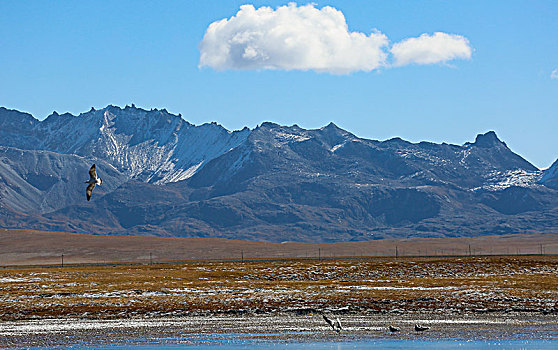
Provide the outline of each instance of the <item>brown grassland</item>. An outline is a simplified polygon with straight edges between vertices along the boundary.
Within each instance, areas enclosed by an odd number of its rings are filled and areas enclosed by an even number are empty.
[[[558,234],[523,234],[492,236],[441,238],[420,238],[375,240],[360,242],[320,243],[298,243],[294,242],[274,243],[221,239],[217,238],[112,236],[106,236],[72,233],[39,231],[16,229],[0,229],[0,266],[27,265],[43,265],[62,264],[62,254],[65,264],[98,263],[133,263],[168,262],[202,260],[214,260],[284,258],[315,258],[322,257],[373,256],[377,257],[400,256],[432,256],[505,255],[558,254]]]
[[[325,312],[347,313],[420,312],[466,313],[470,312],[511,311],[558,313],[558,255],[528,256],[434,257],[412,258],[379,257],[372,258],[281,259],[238,261],[217,261],[123,265],[88,265],[44,268],[34,267],[7,267],[0,270],[0,320],[18,320],[48,317],[107,318],[175,316],[186,315],[291,312],[302,313]]]

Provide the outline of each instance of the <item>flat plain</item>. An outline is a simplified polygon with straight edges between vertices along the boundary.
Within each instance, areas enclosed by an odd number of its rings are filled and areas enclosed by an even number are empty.
[[[425,238],[393,239],[330,243],[306,243],[288,242],[278,243],[247,241],[213,238],[178,237],[125,236],[98,235],[16,229],[0,229],[0,266],[33,265],[60,265],[63,258],[64,264],[96,264],[129,263],[136,264],[187,261],[262,259],[363,257],[454,256],[515,255],[558,254],[558,234],[524,234],[444,238]]]
[[[504,311],[516,311],[556,313],[558,308],[558,256],[491,256],[487,257],[370,258],[300,259],[202,262],[167,264],[84,266],[41,268],[7,268],[0,270],[1,293],[0,300],[0,320],[15,320],[42,317],[121,318],[144,316],[181,316],[200,313],[227,314],[289,312],[416,312],[421,311],[450,313]]]
[[[0,341],[11,346],[53,346],[78,342],[146,340],[164,337],[199,337],[205,334],[265,334],[265,338],[292,339],[310,339],[387,337],[387,324],[394,324],[404,329],[398,337],[408,338],[419,337],[479,339],[509,338],[558,339],[558,255],[549,254],[557,236],[485,237],[475,239],[354,242],[329,244],[264,243],[192,238],[106,237],[74,234],[14,231],[4,233],[1,257],[4,266],[0,270]],[[331,331],[321,318],[323,314],[343,319],[344,331],[339,334]],[[516,251],[527,247],[546,254],[473,255],[481,249],[487,252]],[[424,335],[412,332],[414,322],[428,325],[432,328]],[[436,254],[456,252],[461,255],[413,256],[409,253],[428,250]],[[354,256],[351,252],[376,252],[376,256]],[[106,250],[105,261],[92,259]],[[57,253],[64,251],[65,266]],[[18,249],[29,253],[22,256]]]

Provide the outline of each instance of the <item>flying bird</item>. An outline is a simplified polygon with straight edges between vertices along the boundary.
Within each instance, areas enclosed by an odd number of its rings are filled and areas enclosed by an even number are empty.
[[[388,325],[390,326],[388,328],[390,332],[396,332],[400,331],[400,328],[396,327],[392,325]]]
[[[416,324],[415,323],[414,329],[415,327],[415,331],[420,332],[425,331],[431,328],[429,327],[420,325]]]
[[[98,177],[97,177],[95,164],[93,164],[90,169],[89,172],[90,177],[89,181],[84,182],[88,184],[89,184],[86,190],[87,201],[88,200],[89,201],[91,197],[93,189],[94,189],[96,185],[101,185],[102,183],[102,179]]]

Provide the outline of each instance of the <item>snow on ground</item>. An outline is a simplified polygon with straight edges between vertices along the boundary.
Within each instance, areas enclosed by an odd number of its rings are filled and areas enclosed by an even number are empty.
[[[504,172],[496,171],[491,172],[486,176],[485,185],[471,189],[474,191],[484,190],[491,191],[499,191],[513,186],[522,187],[535,187],[540,186],[536,183],[541,179],[542,173],[541,171],[529,171],[519,169],[509,170]]]

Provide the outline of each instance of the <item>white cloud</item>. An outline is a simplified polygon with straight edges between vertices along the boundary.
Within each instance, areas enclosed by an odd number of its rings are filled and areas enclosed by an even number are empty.
[[[414,63],[425,64],[444,62],[454,59],[471,57],[471,48],[467,39],[461,36],[442,33],[436,33],[432,36],[424,34],[417,38],[411,38],[395,44],[390,51],[388,38],[382,33],[375,31],[368,35],[360,32],[350,32],[343,12],[328,6],[318,9],[312,4],[301,6],[291,3],[274,9],[267,7],[261,7],[257,9],[252,5],[243,5],[234,17],[217,21],[210,24],[200,44],[200,67],[210,67],[216,70],[252,70],[265,69],[288,70],[310,70],[338,74],[346,74],[357,71],[367,71],[390,66],[387,61],[391,51],[396,66]]]
[[[199,66],[208,66],[217,70],[236,69],[253,69],[312,70],[340,74],[356,71],[371,71],[383,65],[388,55],[383,48],[389,44],[386,36],[378,32],[374,32],[369,35],[358,32],[349,32],[343,12],[328,6],[318,9],[311,5],[299,6],[292,3],[274,10],[268,6],[256,9],[251,5],[243,5],[235,16],[212,23],[208,28],[200,45],[201,57]]]
[[[424,34],[416,38],[409,38],[393,45],[390,51],[394,58],[394,66],[401,66],[411,64],[432,64],[441,63],[456,59],[470,59],[472,51],[469,41],[464,37],[459,35],[455,35],[439,32],[437,32],[432,35]]]
[[[558,79],[558,69],[554,69],[551,73],[550,78],[553,79]]]

